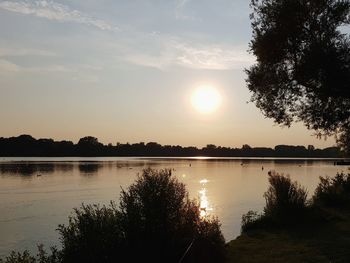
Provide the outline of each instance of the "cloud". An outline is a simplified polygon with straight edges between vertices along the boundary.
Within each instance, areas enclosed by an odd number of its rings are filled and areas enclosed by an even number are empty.
[[[35,73],[73,73],[77,72],[77,70],[63,65],[52,65],[40,67],[26,67],[19,65],[16,64],[10,61],[4,59],[0,59],[0,72],[3,73],[26,73],[24,72]]]
[[[113,31],[118,31],[118,28],[102,20],[94,18],[79,11],[70,9],[68,6],[60,4],[50,0],[38,0],[30,1],[27,0],[23,1],[4,1],[0,2],[0,8],[9,11],[44,18],[51,20],[62,22],[73,22],[86,25],[95,27],[102,30]]]
[[[176,3],[177,8],[182,8],[190,1],[188,0],[177,0]]]
[[[4,58],[11,57],[34,56],[56,57],[57,55],[54,53],[49,51],[37,49],[19,48],[1,48],[0,46],[0,73],[9,73],[29,71],[28,69],[12,62]],[[46,68],[39,69],[41,70],[45,70],[48,68],[44,67]]]
[[[28,66],[23,66],[10,61],[1,57],[3,54],[0,49],[0,74],[3,73],[58,73],[71,73],[83,76],[86,72],[86,76],[89,76],[91,73],[96,72],[103,70],[102,66],[97,66],[84,64],[70,65],[58,64],[54,64],[43,66],[36,66],[32,65]],[[6,53],[7,56],[10,56],[9,53]],[[11,55],[18,55],[17,53]],[[34,53],[29,53],[32,54]]]
[[[62,65],[50,65],[43,67],[24,67],[4,59],[0,59],[0,76],[13,76],[17,74],[29,73],[30,74],[53,74],[57,77],[57,74],[65,74],[69,78],[73,80],[78,82],[94,84],[99,82],[99,77],[95,72],[102,70],[98,67],[93,67],[89,65],[78,65],[74,67],[70,66]]]
[[[185,6],[187,5],[190,0],[176,0],[175,14],[175,18],[178,20],[197,20],[195,16],[191,15],[188,15],[184,13]]]
[[[0,46],[0,57],[11,56],[11,57],[26,56],[38,56],[51,57],[55,57],[58,55],[55,53],[50,51],[38,49],[20,48],[1,48]]]
[[[139,65],[157,68],[162,70],[174,66],[178,66],[195,69],[227,70],[234,69],[241,69],[254,63],[254,58],[245,51],[245,47],[230,46],[210,45],[196,46],[196,45],[173,40],[170,40],[165,43],[159,54],[155,55],[149,54],[136,54],[127,56],[126,61]]]
[[[253,63],[253,59],[243,48],[239,47],[231,47],[211,46],[195,47],[191,45],[176,43],[174,47],[179,53],[176,59],[177,64],[192,68],[224,70],[241,68],[249,65]]]
[[[0,74],[5,73],[11,73],[20,71],[20,67],[17,65],[9,61],[2,59],[0,59]]]
[[[47,68],[35,67],[36,61],[31,64],[32,71],[57,72],[66,72],[72,70],[55,64],[63,63],[65,55],[75,51],[74,56],[81,55],[81,62],[87,64],[84,57],[86,53],[102,55],[96,59],[104,63],[108,63],[113,64],[117,60],[147,67],[151,67],[163,70],[175,67],[182,67],[194,69],[228,70],[235,69],[241,69],[254,63],[254,58],[246,52],[247,47],[222,42],[216,44],[211,41],[207,42],[203,36],[196,40],[196,36],[190,38],[177,36],[171,34],[165,35],[156,31],[150,33],[138,31],[130,27],[111,39],[109,35],[106,39],[101,40],[101,34],[99,34],[82,47],[81,43],[75,43],[76,39],[70,39],[66,42],[71,43],[58,53],[63,56],[59,61],[54,60],[52,66]],[[93,26],[105,30],[114,30],[111,25],[101,20],[94,19],[87,15],[51,0],[24,0],[0,1],[0,8],[11,11],[63,22],[69,21]],[[0,57],[8,59],[11,56],[25,56],[29,55],[46,56],[58,56],[55,54],[46,50],[32,49],[25,46],[21,49],[15,47],[4,49],[0,49]],[[176,0],[175,7],[179,9],[188,8],[191,0]],[[86,40],[78,38],[79,42]],[[69,62],[64,63],[69,66]],[[26,71],[30,70],[25,67]]]

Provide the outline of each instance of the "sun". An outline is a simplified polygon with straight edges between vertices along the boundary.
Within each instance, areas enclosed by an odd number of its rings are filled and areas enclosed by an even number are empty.
[[[200,113],[205,114],[209,114],[214,112],[220,107],[221,103],[222,100],[221,95],[217,89],[211,86],[199,86],[193,93],[191,99],[192,105],[194,108],[196,110]]]

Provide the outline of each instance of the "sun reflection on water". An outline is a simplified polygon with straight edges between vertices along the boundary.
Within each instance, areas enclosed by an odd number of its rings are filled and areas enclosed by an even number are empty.
[[[200,191],[199,189],[200,210],[200,216],[203,217],[207,216],[208,212],[212,210],[209,205],[209,201],[208,201],[206,184],[210,181],[206,179],[202,179],[203,180],[200,180],[201,187],[202,187]]]

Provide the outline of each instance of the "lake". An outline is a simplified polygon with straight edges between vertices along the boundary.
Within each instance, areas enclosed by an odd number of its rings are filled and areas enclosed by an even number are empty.
[[[56,229],[59,224],[67,223],[68,217],[72,212],[74,207],[90,203],[108,204],[110,200],[118,200],[121,188],[127,188],[142,170],[149,167],[157,169],[169,168],[173,169],[173,174],[186,184],[191,197],[199,199],[203,208],[210,214],[217,215],[222,224],[222,228],[226,241],[234,239],[240,232],[241,218],[243,214],[250,210],[262,211],[265,202],[263,194],[268,188],[267,171],[274,170],[280,173],[289,174],[292,179],[299,182],[308,189],[310,197],[318,183],[318,176],[334,176],[337,172],[348,171],[347,166],[333,166],[334,159],[299,159],[267,158],[260,159],[248,158],[199,158],[0,158],[0,258],[6,255],[12,250],[20,250],[27,249],[36,253],[36,244],[42,243],[46,246],[59,245],[58,234]]]

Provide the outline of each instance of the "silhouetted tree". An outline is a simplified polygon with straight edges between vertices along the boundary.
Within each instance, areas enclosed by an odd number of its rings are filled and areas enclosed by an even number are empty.
[[[101,151],[102,151],[103,145],[104,144],[99,143],[97,138],[91,136],[87,136],[80,139],[77,145],[77,147],[79,155],[84,156],[98,156]]]
[[[61,253],[57,248],[53,247],[50,249],[49,253],[44,249],[43,245],[38,245],[38,252],[36,256],[36,257],[30,254],[28,250],[26,250],[23,252],[18,252],[12,251],[10,255],[3,259],[0,259],[0,263],[63,263],[62,260]]]
[[[254,211],[250,211],[242,216],[242,227],[241,229],[242,233],[258,228],[268,229],[272,226],[290,226],[301,223],[305,218],[305,216],[309,207],[307,200],[307,190],[298,183],[291,180],[289,176],[284,176],[283,174],[279,174],[274,171],[270,171],[268,180],[269,184],[268,190],[264,194],[266,204],[264,208],[264,212],[260,214]]]
[[[314,204],[326,206],[331,207],[350,207],[350,174],[346,174],[342,172],[343,173],[338,173],[335,177],[331,178],[327,176],[328,177],[320,177],[320,182],[317,187],[314,194],[313,199]]]
[[[36,139],[28,135],[22,135],[17,137],[4,138],[0,137],[0,156],[39,156],[43,157],[48,156],[137,156],[167,156],[171,157],[182,156],[202,156],[225,157],[277,157],[281,156],[288,157],[341,157],[342,153],[339,148],[334,147],[309,151],[303,146],[276,146],[276,149],[261,147],[255,147],[253,148],[246,144],[241,149],[217,146],[210,144],[203,148],[175,146],[169,145],[164,146],[154,142],[148,143],[143,143],[125,144],[117,143],[114,147],[112,144],[104,145],[98,142],[98,139],[90,136],[81,138],[77,144],[70,141],[55,141],[51,139]],[[284,147],[283,151],[278,150]]]
[[[251,100],[261,109],[264,115],[275,120],[279,124],[290,126],[293,121],[302,121],[307,128],[315,130],[320,135],[336,135],[340,144],[345,148],[349,148],[350,138],[350,42],[349,35],[341,32],[340,27],[350,25],[350,0],[251,0],[253,11],[251,15],[253,34],[253,38],[250,44],[251,51],[257,59],[257,63],[247,70],[248,77],[247,82],[249,90],[253,93]]]
[[[291,155],[298,157],[308,156],[308,154],[307,149],[303,146],[296,146],[282,145],[278,145],[276,146],[275,147],[275,151],[278,155],[279,156],[283,157],[287,157]]]
[[[311,152],[315,150],[315,147],[312,145],[308,145],[307,149],[309,150],[307,151],[311,151]]]
[[[306,207],[307,194],[307,190],[296,182],[292,182],[289,176],[284,176],[277,173],[273,171],[274,172],[269,173],[269,178],[268,178],[270,185],[268,189],[264,194],[265,199],[266,203],[264,210],[265,215],[277,218],[289,218],[294,215],[299,215]]]
[[[197,202],[189,199],[187,191],[184,184],[179,182],[175,177],[171,175],[171,170],[158,170],[146,169],[138,178],[135,183],[121,193],[119,209],[114,202],[109,206],[87,205],[75,210],[75,214],[70,218],[67,226],[59,226],[63,248],[62,253],[63,262],[139,262],[178,262],[188,248],[191,247],[183,262],[222,262],[224,258],[224,248],[225,242],[220,229],[220,224],[216,218],[201,218],[199,206]]]
[[[242,147],[242,150],[251,150],[252,147],[250,145],[246,144],[245,143]]]
[[[179,182],[175,177],[171,175],[171,170],[158,170],[146,169],[133,185],[131,185],[127,191],[123,191],[121,195],[120,207],[122,216],[122,225],[125,231],[127,240],[132,249],[140,252],[142,256],[138,255],[134,255],[135,261],[147,258],[156,262],[178,262],[181,257],[192,242],[195,244],[187,257],[192,258],[191,262],[219,262],[223,260],[224,246],[225,242],[220,230],[220,225],[216,219],[204,218],[200,218],[200,211],[198,203],[189,199],[187,190],[184,184]]]

